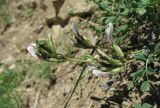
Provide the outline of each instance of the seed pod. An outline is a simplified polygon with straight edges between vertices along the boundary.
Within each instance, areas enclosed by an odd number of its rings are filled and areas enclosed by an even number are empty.
[[[99,54],[103,57],[109,62],[110,62],[112,58],[110,57],[102,51],[99,49],[97,50]]]
[[[116,69],[111,70],[111,73],[115,74],[120,72],[124,70],[124,69],[123,65],[122,67],[114,68]]]
[[[74,34],[76,40],[75,45],[82,48],[87,48],[85,49],[89,48],[87,49],[93,48],[93,47],[90,41],[86,38],[81,35],[80,34],[75,24],[72,25],[72,30]]]
[[[122,65],[123,65],[121,61],[120,60],[116,60],[111,57],[110,57],[107,55],[102,51],[98,49],[99,54],[107,60],[110,64],[119,66]]]
[[[124,64],[119,60],[111,59],[111,61],[110,62],[114,65],[120,66]]]
[[[115,44],[113,44],[113,48],[116,52],[116,53],[120,58],[124,58],[124,54],[119,46]]]
[[[48,43],[49,47],[52,52],[52,53],[56,53],[56,49],[53,43],[52,37],[50,33],[48,36]]]
[[[51,54],[44,49],[39,47],[37,49],[39,55],[40,53],[39,57],[40,56],[44,59],[46,60],[51,57]]]

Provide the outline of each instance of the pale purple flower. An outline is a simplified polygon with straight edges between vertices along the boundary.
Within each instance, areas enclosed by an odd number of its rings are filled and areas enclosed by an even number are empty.
[[[38,59],[38,57],[36,53],[35,46],[36,48],[36,44],[35,43],[31,43],[27,48],[27,50],[34,58]]]
[[[111,74],[107,72],[104,72],[100,70],[99,70],[96,69],[92,71],[92,74],[99,77],[110,77]]]
[[[113,25],[114,24],[110,23],[106,26],[105,30],[107,37],[108,42],[111,44],[113,41],[112,33],[113,31]]]

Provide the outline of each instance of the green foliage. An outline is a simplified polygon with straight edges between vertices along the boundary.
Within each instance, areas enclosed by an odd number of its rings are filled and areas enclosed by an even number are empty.
[[[0,97],[0,104],[1,108],[17,108],[15,101],[9,96],[5,95],[4,95]]]
[[[136,103],[135,103],[131,106],[134,108],[144,108],[140,105],[142,104]]]
[[[0,0],[0,6],[6,3],[6,0]]]
[[[131,90],[134,86],[133,82],[129,82],[127,85],[127,90]]]
[[[141,91],[145,92],[149,90],[150,86],[149,82],[147,81],[146,81],[142,83],[140,88],[141,90]]]
[[[152,105],[147,103],[143,103],[142,107],[145,108],[153,108],[153,106]]]
[[[18,93],[17,94],[15,88],[19,86],[24,78],[24,76],[21,72],[17,72],[17,70],[15,69],[5,69],[3,73],[0,76],[0,106],[3,108],[19,108],[21,100],[20,101],[20,97]]]
[[[3,24],[5,26],[9,24],[11,19],[11,17],[9,13],[7,1],[5,0],[0,0],[0,10],[1,8],[0,15],[0,24]]]
[[[116,26],[116,32],[114,32],[114,36],[117,38],[117,42],[122,43],[123,43],[122,39],[127,36],[128,37],[129,37],[131,33],[136,32],[134,33],[138,33],[139,36],[145,34],[143,33],[141,28],[144,26],[148,25],[156,27],[159,21],[160,21],[159,19],[160,15],[157,10],[159,5],[160,5],[160,1],[158,0],[111,0],[107,1],[101,0],[90,0],[96,3],[99,7],[98,14],[96,15],[100,18],[93,19],[93,22],[100,24],[102,26],[107,26],[105,25],[111,22]]]
[[[17,66],[21,68],[17,68],[20,70],[23,68],[25,68],[29,76],[36,76],[40,78],[49,78],[50,73],[51,69],[50,71],[51,67],[50,69],[51,65],[51,63],[45,61],[37,62],[30,60],[18,60],[17,62]]]
[[[142,105],[139,103],[134,103],[132,106],[132,108],[153,108],[153,106],[147,103],[143,103]]]
[[[125,84],[127,88],[127,91],[138,92],[139,95],[144,94],[148,91],[152,96],[152,89],[159,91],[158,87],[155,83],[154,77],[156,79],[155,75],[159,75],[159,67],[157,68],[154,64],[160,61],[160,53],[159,34],[160,36],[159,27],[159,19],[160,15],[158,11],[160,3],[160,0],[107,0],[109,1],[101,0],[90,0],[97,4],[98,8],[96,14],[92,17],[91,21],[95,24],[95,22],[98,26],[91,25],[91,27],[99,38],[93,46],[90,41],[79,33],[77,27],[73,24],[72,29],[75,38],[74,42],[76,47],[86,50],[91,50],[90,54],[81,55],[77,58],[73,58],[73,56],[68,55],[66,56],[56,51],[55,45],[52,41],[51,37],[48,37],[48,39],[40,39],[36,41],[36,54],[42,59],[51,62],[57,63],[67,61],[84,63],[82,71],[81,71],[69,98],[66,103],[64,108],[66,108],[69,101],[73,95],[84,72],[87,67],[88,63],[92,62],[96,63],[98,68],[103,68],[107,72],[113,75],[115,74],[119,75],[123,75],[124,77],[129,83]],[[147,107],[148,108],[152,107],[152,105],[145,103],[142,104],[136,103],[131,107],[136,108],[143,108]],[[118,44],[121,44],[128,50],[124,51]],[[132,62],[137,66],[134,70],[131,66]],[[95,57],[93,53],[97,52],[98,58]],[[133,58],[130,58],[130,53],[135,55]],[[115,27],[113,34],[112,38],[113,25],[113,23]],[[125,70],[129,72],[126,74],[122,74]],[[139,45],[135,45],[135,41],[137,41]],[[143,65],[139,66],[136,64],[140,63]],[[138,49],[140,51],[133,52]],[[43,69],[46,70],[48,67]],[[107,46],[107,51],[105,50]],[[103,38],[107,38],[106,40]],[[109,40],[107,44],[107,40]]]
[[[0,21],[2,21],[4,25],[6,25],[10,23],[11,18],[10,14],[9,14],[6,12],[2,13],[0,13]]]
[[[99,7],[103,10],[105,10],[108,6],[106,2],[101,2],[99,5]]]
[[[6,0],[0,0],[0,6],[6,3]]]
[[[37,62],[29,60],[18,60],[15,65],[16,65],[16,67],[12,69],[10,69],[4,65],[2,64],[3,67],[5,67],[5,69],[1,75],[0,73],[0,108],[20,108],[22,100],[21,98],[21,94],[17,92],[16,88],[19,87],[19,86],[25,78],[26,74],[30,76],[35,76],[39,78],[49,78],[50,72],[50,63],[44,61],[40,62]]]
[[[1,82],[2,80],[1,85],[2,85],[8,89],[8,90],[12,90],[14,88],[18,86],[23,78],[22,74],[18,73],[13,70],[8,69],[4,71],[4,72],[0,77]]]

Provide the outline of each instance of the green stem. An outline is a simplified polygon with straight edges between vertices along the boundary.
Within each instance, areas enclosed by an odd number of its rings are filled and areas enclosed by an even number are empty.
[[[136,59],[132,59],[127,61],[124,63],[126,64],[136,61]]]
[[[86,63],[93,62],[97,62],[94,60],[83,60],[70,58],[66,58],[66,61],[75,62],[82,62]]]
[[[77,79],[73,89],[66,103],[65,104],[64,108],[67,108],[67,106],[69,102],[75,91],[78,85],[79,81],[80,81],[83,74],[87,67],[87,64],[85,64],[85,65],[81,71],[78,77],[78,79]],[[103,37],[97,41],[95,45],[96,45],[92,50],[90,54],[91,55],[93,55],[97,48],[101,40],[102,38],[103,40]]]
[[[145,74],[146,76],[148,82],[149,80],[147,73],[148,63],[148,59],[146,60],[145,69]]]

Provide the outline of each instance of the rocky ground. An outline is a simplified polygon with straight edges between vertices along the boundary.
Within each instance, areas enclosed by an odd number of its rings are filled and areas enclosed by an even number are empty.
[[[5,25],[1,24],[0,29],[0,62],[5,64],[9,64],[11,69],[15,67],[14,62],[17,60],[32,59],[26,50],[27,46],[32,42],[33,42],[37,39],[44,37],[47,37],[48,33],[52,33],[54,42],[58,43],[61,50],[66,49],[66,44],[72,44],[71,40],[72,36],[70,27],[72,23],[79,23],[80,21],[79,17],[84,18],[91,17],[95,9],[95,5],[89,4],[84,0],[13,0],[8,3],[9,11],[11,18],[10,24]],[[51,72],[50,79],[39,79],[33,76],[27,76],[18,89],[19,92],[23,94],[23,108],[63,108],[64,105],[73,87],[73,85],[79,73],[80,67],[78,67],[74,64],[68,62],[57,65],[51,66]],[[69,104],[68,108],[104,108],[106,107],[103,100],[99,101],[93,101],[92,97],[98,97],[102,98],[108,96],[109,94],[102,92],[98,85],[105,81],[107,79],[98,79],[92,76],[91,73],[86,72],[71,100]],[[88,28],[82,27],[79,31],[87,36],[93,36],[93,34]],[[78,51],[76,55],[80,54]],[[36,60],[35,60],[37,62],[41,62]]]

